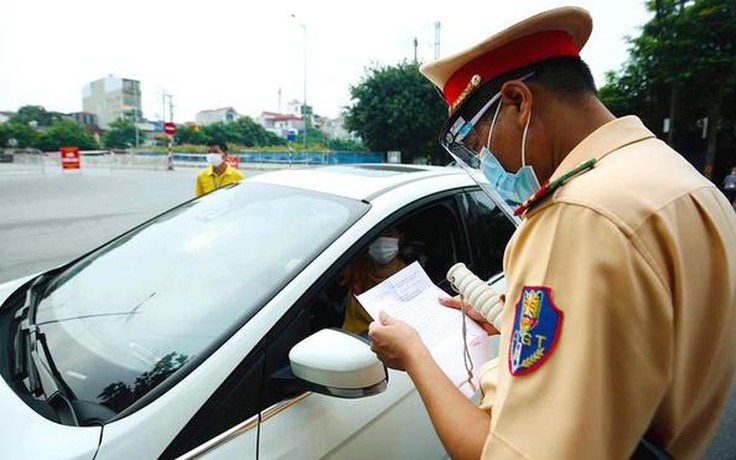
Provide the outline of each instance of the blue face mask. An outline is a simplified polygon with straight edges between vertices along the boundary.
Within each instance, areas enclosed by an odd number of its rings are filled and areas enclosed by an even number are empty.
[[[517,206],[521,204],[541,187],[531,165],[522,166],[516,173],[511,173],[507,172],[492,153],[486,147],[482,147],[480,154],[480,167],[481,171],[489,182],[498,192],[504,200]]]

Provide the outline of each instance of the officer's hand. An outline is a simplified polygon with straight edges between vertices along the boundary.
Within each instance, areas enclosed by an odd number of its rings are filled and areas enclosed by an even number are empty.
[[[471,305],[464,299],[466,314],[472,319],[490,335],[500,334],[500,331],[484,317]],[[453,297],[439,297],[438,302],[444,306],[457,309],[461,309],[461,301],[459,296]]]
[[[379,320],[370,323],[368,333],[371,340],[371,349],[377,356],[387,367],[399,370],[406,370],[413,355],[419,350],[425,346],[416,330],[405,322],[398,320],[381,311],[379,314]]]

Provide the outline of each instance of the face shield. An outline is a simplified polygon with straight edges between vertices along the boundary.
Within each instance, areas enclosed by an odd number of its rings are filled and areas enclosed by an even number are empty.
[[[528,173],[532,169],[526,165],[515,174],[507,173],[489,149],[492,120],[497,114],[500,102],[501,94],[499,90],[478,107],[478,103],[472,104],[469,100],[465,105],[475,105],[468,107],[460,107],[457,115],[448,120],[440,138],[440,144],[469,175],[517,227],[522,221],[513,211],[529,196],[522,196],[509,189],[509,184],[526,182],[526,189],[539,187],[538,183],[533,184]],[[514,180],[498,180],[490,181],[489,177],[502,177]],[[519,78],[523,81],[529,78],[534,74],[530,73]],[[484,100],[481,94],[475,100]]]

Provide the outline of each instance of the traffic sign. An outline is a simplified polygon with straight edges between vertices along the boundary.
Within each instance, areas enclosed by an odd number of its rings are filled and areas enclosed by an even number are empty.
[[[240,161],[239,156],[232,154],[227,154],[225,160],[226,163],[232,167],[238,170]]]
[[[167,134],[171,135],[176,133],[177,131],[176,124],[173,122],[165,122],[164,125],[164,132]]]
[[[80,169],[80,164],[79,151],[78,147],[74,146],[64,146],[60,148],[62,170],[74,169],[76,170]]]

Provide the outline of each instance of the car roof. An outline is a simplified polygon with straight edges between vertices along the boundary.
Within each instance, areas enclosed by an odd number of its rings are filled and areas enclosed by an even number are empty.
[[[402,185],[420,180],[427,180],[442,176],[456,176],[460,179],[467,179],[469,185],[473,185],[470,179],[461,168],[438,166],[392,164],[351,164],[310,168],[294,169],[286,169],[257,175],[247,179],[253,181],[295,187],[362,200],[369,200],[374,197]]]

